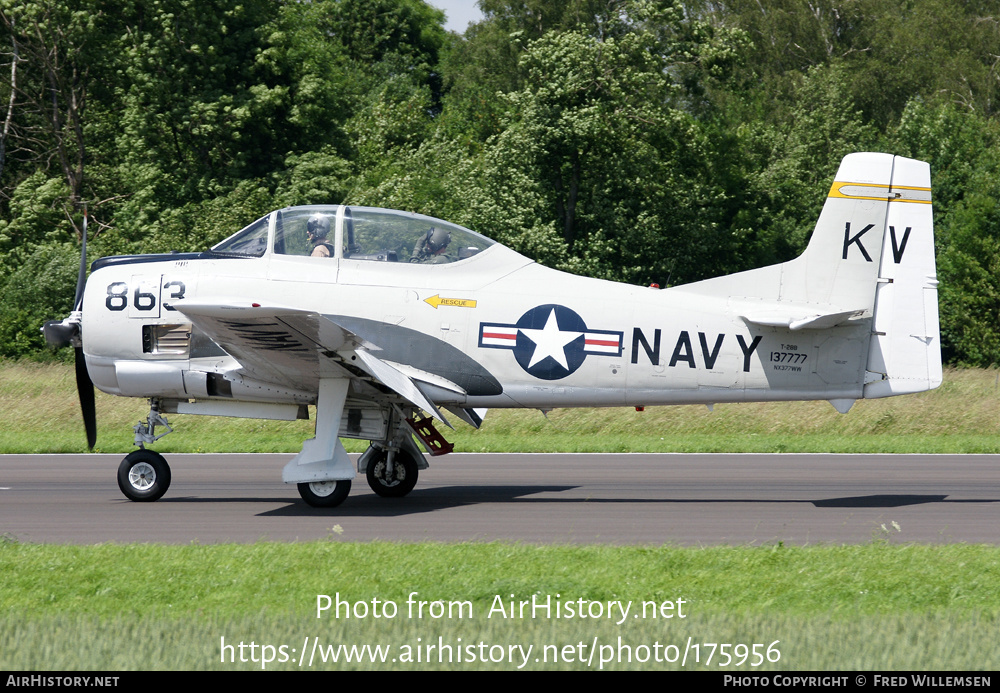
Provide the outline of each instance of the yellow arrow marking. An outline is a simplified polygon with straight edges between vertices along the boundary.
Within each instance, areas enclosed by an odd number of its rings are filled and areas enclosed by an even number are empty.
[[[477,300],[471,299],[447,298],[440,297],[440,295],[435,295],[429,298],[423,300],[436,309],[442,305],[446,306],[470,308],[475,308],[477,304]]]

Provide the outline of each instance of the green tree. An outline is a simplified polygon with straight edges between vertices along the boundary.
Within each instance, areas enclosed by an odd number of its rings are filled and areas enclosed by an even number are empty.
[[[0,304],[0,358],[11,358],[33,355],[37,358],[46,358],[48,354],[40,327],[47,320],[66,316],[72,308],[79,263],[79,249],[72,243],[35,246],[30,252],[22,253],[20,265],[4,277],[0,277],[0,295],[4,296]]]
[[[886,149],[929,162],[931,167],[939,281],[939,301],[943,353],[947,362],[978,366],[1000,365],[1000,123],[949,103],[932,105],[915,98],[906,108],[899,124],[887,137]]]
[[[945,0],[858,0],[847,3],[834,0],[815,0],[805,3],[794,0],[729,0],[724,3],[703,0],[687,2],[691,12],[717,27],[740,28],[750,39],[738,77],[738,98],[753,109],[754,120],[786,119],[788,104],[794,101],[795,85],[805,72],[822,65],[841,64],[851,74],[849,103],[862,111],[865,120],[884,130],[900,117],[907,102],[914,96],[950,98],[979,113],[992,114],[997,107],[996,55],[1000,54],[1000,17],[995,1],[983,0],[956,3]]]
[[[977,192],[968,195],[950,212],[943,249],[938,253],[939,289],[943,355],[948,362],[974,366],[994,366],[1000,364],[1000,205],[999,190],[994,189],[991,195]]]
[[[87,159],[87,114],[93,96],[102,97],[102,84],[110,72],[103,48],[110,35],[109,16],[103,0],[79,0],[74,2],[1,0],[0,5],[0,22],[6,43],[11,46],[11,77],[6,94],[7,113],[4,119],[3,146],[5,164],[8,150],[19,160],[50,175],[59,173],[65,181],[68,194],[66,220],[72,224],[85,196],[85,163]],[[21,174],[4,169],[0,170],[0,180],[7,191],[17,186]],[[75,228],[78,239],[81,229]]]
[[[631,6],[635,13],[623,20],[629,29],[603,40],[576,31],[552,32],[531,43],[521,62],[526,87],[506,95],[507,113],[504,130],[488,146],[484,159],[484,197],[478,205],[487,230],[540,261],[573,271],[636,282],[694,280],[728,265],[733,248],[723,226],[726,192],[714,182],[712,146],[700,124],[685,109],[685,91],[668,78],[672,66],[690,57],[683,15],[676,6],[653,8],[638,2]],[[665,27],[670,23],[678,29],[670,33]]]
[[[398,71],[409,75],[416,83],[431,86],[437,98],[440,94],[440,77],[437,70],[440,52],[448,40],[443,27],[445,13],[419,0],[327,0],[317,3],[316,14],[320,30],[332,38],[343,48],[350,59],[365,66],[387,61],[397,66]]]

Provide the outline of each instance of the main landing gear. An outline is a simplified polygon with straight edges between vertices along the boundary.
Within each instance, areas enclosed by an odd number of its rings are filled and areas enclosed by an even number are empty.
[[[432,419],[409,416],[400,420],[394,438],[381,443],[373,442],[358,462],[359,471],[364,468],[369,486],[379,496],[389,498],[400,498],[409,494],[416,485],[420,468],[427,468],[427,462],[411,434],[420,438],[431,457],[446,454],[453,450],[454,445],[448,442],[435,427]]]
[[[342,425],[343,400],[339,398],[346,396],[348,384],[332,379],[320,382],[317,414],[316,437],[305,441],[302,451],[287,464],[283,471],[283,480],[287,483],[296,483],[301,497],[309,506],[327,508],[336,507],[347,498],[355,472],[355,466],[340,442],[339,436],[371,441],[369,448],[356,462],[356,472],[364,473],[369,486],[379,497],[400,498],[409,494],[417,483],[419,470],[429,466],[413,435],[418,437],[432,456],[450,452],[453,448],[434,427],[432,419],[417,419],[415,409],[404,410],[397,406],[387,407],[378,412],[351,409],[346,416],[348,425]]]
[[[394,453],[393,460],[389,461],[390,454],[388,450],[373,446],[369,449],[367,462],[366,477],[370,488],[379,496],[389,498],[400,498],[412,491],[418,479],[418,464],[409,451],[399,450]],[[299,494],[308,505],[319,508],[330,508],[338,506],[348,497],[352,484],[352,480],[340,480],[303,483],[297,483]]]
[[[417,483],[419,469],[416,455],[420,455],[402,447],[388,448],[373,443],[358,462],[359,469],[365,469],[366,479],[371,489],[378,495],[385,498],[400,498],[410,493]],[[339,505],[348,497],[352,484],[351,480],[339,480],[302,483],[297,484],[299,494],[308,505],[319,508],[331,508]]]
[[[377,449],[367,462],[366,478],[370,487],[378,496],[390,498],[397,498],[405,496],[413,490],[418,478],[418,465],[411,453],[403,449],[396,451],[390,463],[390,451],[383,449]]]

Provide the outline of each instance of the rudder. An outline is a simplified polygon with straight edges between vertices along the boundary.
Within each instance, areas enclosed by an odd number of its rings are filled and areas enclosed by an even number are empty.
[[[928,163],[894,156],[888,209],[876,295],[864,394],[867,399],[924,391],[941,385],[942,376],[932,207],[930,169]]]

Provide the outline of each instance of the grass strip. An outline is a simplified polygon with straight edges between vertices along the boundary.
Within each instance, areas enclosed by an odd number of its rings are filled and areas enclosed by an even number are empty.
[[[534,410],[490,410],[482,428],[476,431],[460,422],[447,435],[459,451],[521,452],[679,452],[1000,453],[1000,369],[948,369],[940,389],[916,395],[858,402],[846,416],[838,413],[826,402],[719,404],[711,412],[704,406],[651,407],[639,413],[632,408],[556,410],[545,416]],[[78,453],[86,450],[72,367],[64,364],[0,363],[0,453]],[[286,422],[175,415],[169,418],[177,432],[156,443],[160,452],[296,452],[313,432],[313,421]],[[149,408],[143,400],[97,394],[98,452],[127,453],[133,449],[133,425],[145,416]],[[353,451],[365,449],[364,441],[347,441]]]
[[[311,667],[334,669],[516,668],[508,658],[489,662],[489,646],[531,645],[539,657],[549,645],[548,658],[529,662],[526,668],[594,669],[601,654],[611,659],[604,668],[681,668],[680,661],[653,661],[658,643],[661,658],[688,648],[687,669],[713,669],[707,658],[711,643],[774,645],[777,660],[732,670],[798,669],[992,669],[998,664],[994,643],[982,634],[994,631],[1000,619],[1000,548],[969,545],[930,546],[894,545],[878,538],[863,546],[671,547],[537,546],[502,543],[454,544],[346,543],[332,535],[329,541],[287,544],[157,546],[111,544],[81,547],[4,543],[0,552],[0,667],[24,669],[297,669],[291,661],[253,661],[249,650],[223,661],[222,643],[285,645],[288,660],[309,635],[326,646],[382,645],[398,660],[385,662],[329,660]],[[317,619],[317,594],[347,603],[338,619],[329,611]],[[521,618],[514,611],[533,598],[552,607]],[[456,663],[456,646],[486,644],[486,661],[464,650]],[[633,602],[625,619],[606,605],[617,601]],[[574,616],[554,617],[555,602],[572,605]],[[431,645],[452,645],[450,660],[438,648],[420,650]],[[601,647],[596,660],[581,662],[596,644]],[[671,601],[671,619],[656,609]],[[396,615],[385,617],[391,601]],[[716,668],[723,652],[715,647]]]

